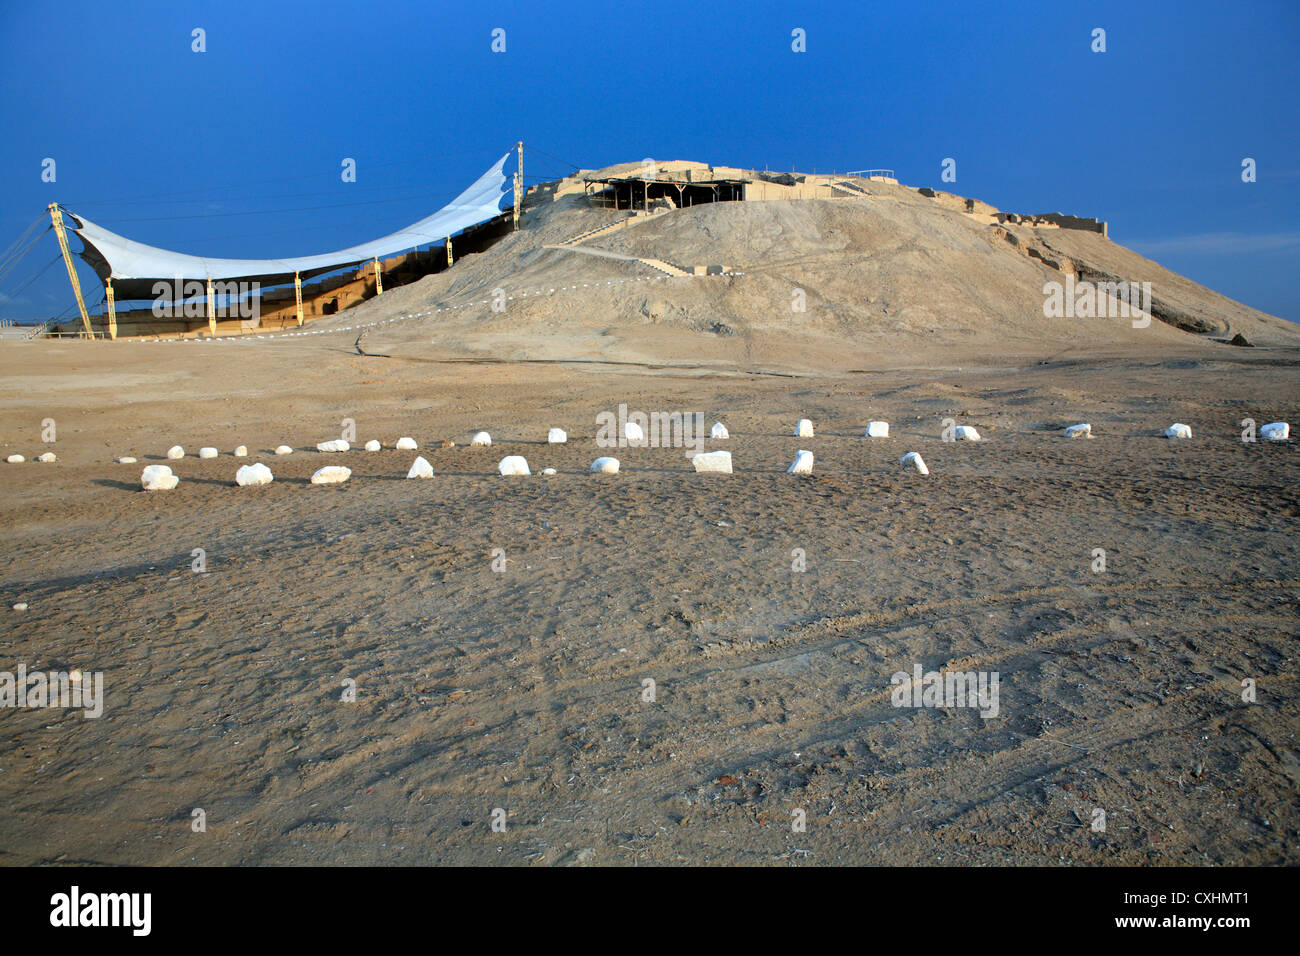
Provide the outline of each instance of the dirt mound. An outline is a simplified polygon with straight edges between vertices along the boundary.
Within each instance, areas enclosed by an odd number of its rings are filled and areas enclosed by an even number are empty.
[[[366,347],[407,356],[725,365],[819,372],[931,362],[946,349],[959,348],[970,362],[1175,349],[1213,353],[1238,334],[1262,346],[1300,346],[1300,329],[1198,285],[1088,229],[1061,228],[1007,219],[982,202],[969,214],[963,199],[940,193],[932,199],[900,185],[862,181],[861,189],[837,198],[715,203],[647,215],[594,207],[559,184],[532,195],[522,229],[482,254],[464,257],[447,273],[432,276],[314,325],[365,326]],[[1097,307],[1112,306],[1109,317],[1047,315],[1048,283],[1061,283],[1065,295],[1086,285],[1149,283],[1149,326],[1136,328],[1126,311],[1100,293]],[[386,317],[442,308],[421,321],[374,326]],[[670,272],[722,267],[724,274],[678,276],[665,273]]]

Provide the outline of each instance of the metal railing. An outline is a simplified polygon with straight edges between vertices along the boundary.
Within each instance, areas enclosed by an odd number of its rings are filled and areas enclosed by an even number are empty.
[[[868,179],[875,177],[879,177],[893,179],[897,178],[893,169],[864,169],[866,170],[848,171],[845,175]]]

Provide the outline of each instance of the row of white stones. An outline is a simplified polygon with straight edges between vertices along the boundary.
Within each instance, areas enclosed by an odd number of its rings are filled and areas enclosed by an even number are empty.
[[[694,455],[695,471],[724,471],[731,474],[731,453],[709,453],[713,455]],[[1259,429],[1266,441],[1288,441],[1292,426],[1283,421],[1271,421]],[[813,452],[800,449],[788,471],[794,475],[806,475],[813,470]],[[634,420],[623,424],[623,439],[631,444],[645,443],[645,431]],[[316,450],[327,454],[351,450],[352,445],[341,437],[317,443]],[[980,441],[980,433],[970,425],[957,425],[953,430],[953,441]],[[872,421],[867,426],[866,438],[889,438],[889,421]],[[1092,424],[1084,423],[1065,428],[1066,438],[1092,438]],[[1164,431],[1167,438],[1192,438],[1192,427],[1176,422]],[[794,437],[814,438],[813,420],[800,419],[794,427]],[[928,471],[919,453],[906,454],[902,463],[927,475]],[[551,446],[569,441],[563,428],[551,428],[545,437]],[[731,437],[723,423],[716,420],[708,435],[713,441]],[[414,451],[420,447],[414,438],[403,436],[394,445],[400,451]],[[472,446],[491,446],[491,434],[477,431],[468,443]],[[174,445],[165,453],[169,460],[185,459],[185,446]],[[211,445],[199,448],[199,459],[217,458],[220,452]],[[383,445],[373,438],[364,444],[367,451],[380,451]],[[240,445],[234,451],[234,458],[248,458],[248,446]],[[35,459],[39,462],[56,462],[55,452],[49,451]],[[278,445],[276,455],[290,455],[295,451],[288,445]],[[9,455],[5,462],[15,465],[26,461],[22,455]],[[117,459],[119,464],[136,464],[136,459],[128,455]],[[603,458],[596,463],[613,463],[617,472],[617,459]],[[503,460],[522,459],[514,455]],[[593,471],[605,470],[594,466]]]

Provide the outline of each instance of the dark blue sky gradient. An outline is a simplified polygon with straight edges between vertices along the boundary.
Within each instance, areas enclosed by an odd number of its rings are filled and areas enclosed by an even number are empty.
[[[55,200],[133,239],[188,253],[247,258],[320,253],[377,237],[421,218],[451,198],[521,138],[530,183],[585,168],[648,157],[809,171],[891,167],[908,186],[934,185],[1018,212],[1059,211],[1109,220],[1112,238],[1247,304],[1300,322],[1300,2],[936,3],[419,3],[131,2],[0,2],[0,250]],[[14,300],[15,290],[58,254],[49,234],[12,274],[0,281],[0,317],[49,317],[73,308],[66,276],[57,262]],[[358,163],[357,183],[342,183],[339,164],[347,156]],[[943,158],[957,159],[957,183],[939,183]],[[494,27],[507,30],[507,53],[489,51]],[[1107,53],[1090,52],[1094,27],[1107,30]],[[207,53],[190,52],[194,27],[206,29]],[[1241,182],[1241,161],[1257,160],[1258,182]],[[57,183],[40,181],[43,158],[57,161]],[[791,30],[806,30],[808,52],[791,52]],[[89,301],[100,299],[99,282],[82,266]]]

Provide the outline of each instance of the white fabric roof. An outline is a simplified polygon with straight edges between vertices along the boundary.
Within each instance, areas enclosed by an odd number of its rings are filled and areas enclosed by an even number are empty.
[[[441,210],[391,235],[338,251],[311,256],[262,260],[209,258],[164,250],[127,239],[72,212],[66,211],[85,246],[81,254],[102,278],[112,277],[120,298],[152,297],[152,283],[180,279],[245,279],[272,282],[291,281],[296,271],[303,277],[438,242],[469,227],[498,216],[506,179],[502,168],[510,155],[509,151],[468,188]]]

